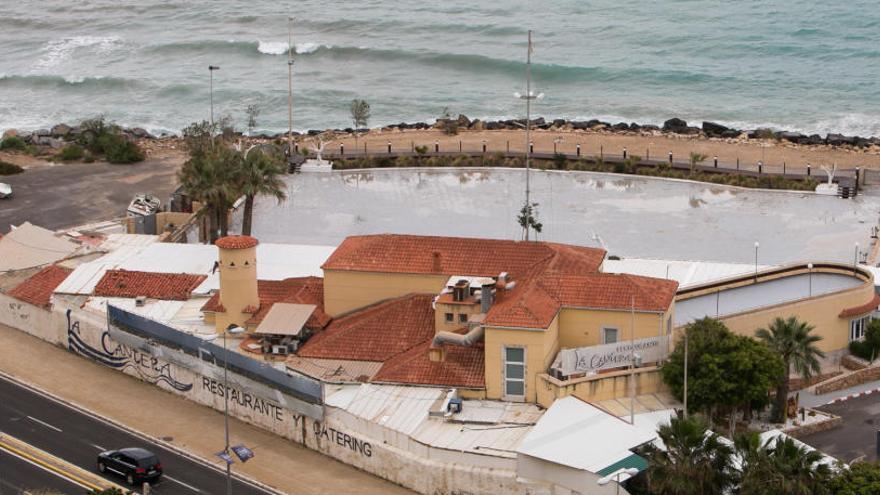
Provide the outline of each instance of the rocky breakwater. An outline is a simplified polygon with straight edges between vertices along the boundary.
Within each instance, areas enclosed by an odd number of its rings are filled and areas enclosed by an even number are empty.
[[[28,131],[13,129],[8,129],[3,132],[2,138],[17,137],[27,144],[55,149],[60,149],[68,142],[76,141],[85,133],[92,132],[88,130],[84,130],[79,126],[73,126],[62,123],[54,126],[49,129],[39,129],[32,131]],[[151,134],[143,128],[131,128],[119,127],[119,133],[130,140],[155,140],[160,138]]]

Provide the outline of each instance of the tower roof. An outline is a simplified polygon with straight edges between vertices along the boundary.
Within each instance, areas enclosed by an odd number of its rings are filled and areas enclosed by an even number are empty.
[[[233,250],[254,248],[260,243],[256,238],[249,236],[239,235],[237,236],[228,236],[218,239],[215,243],[216,246],[222,249],[226,249]]]

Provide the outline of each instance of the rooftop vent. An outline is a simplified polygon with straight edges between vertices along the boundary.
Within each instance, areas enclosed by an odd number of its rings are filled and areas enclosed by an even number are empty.
[[[138,307],[144,307],[146,302],[146,297],[144,296],[139,296],[135,298],[135,306]]]

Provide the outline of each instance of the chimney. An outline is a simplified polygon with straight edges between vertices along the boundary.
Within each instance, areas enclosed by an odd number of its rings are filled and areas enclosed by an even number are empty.
[[[494,284],[484,284],[481,288],[481,313],[487,314],[491,307],[494,302]]]
[[[442,271],[441,260],[441,254],[439,251],[435,251],[432,253],[433,257],[433,271],[436,272],[440,272]]]
[[[506,287],[508,279],[508,273],[506,272],[502,272],[498,275],[497,280],[497,287],[503,289]]]
[[[441,362],[445,361],[446,353],[445,349],[441,346],[433,346],[433,345],[429,348],[428,355],[430,362]]]
[[[463,302],[469,297],[470,293],[470,283],[466,280],[459,280],[453,287],[453,300],[459,302]]]

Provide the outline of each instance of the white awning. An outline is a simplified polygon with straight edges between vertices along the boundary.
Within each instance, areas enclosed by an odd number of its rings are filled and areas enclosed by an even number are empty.
[[[299,336],[304,325],[316,308],[316,305],[306,304],[280,303],[274,303],[254,332],[256,334]]]

